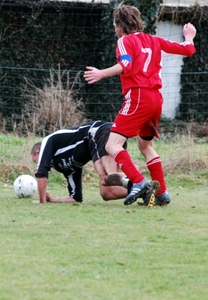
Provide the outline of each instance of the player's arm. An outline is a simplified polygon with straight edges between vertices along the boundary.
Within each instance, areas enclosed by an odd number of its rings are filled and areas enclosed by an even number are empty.
[[[51,193],[47,192],[46,193],[46,201],[56,203],[78,203],[75,199],[70,196],[60,197],[55,197],[49,194]]]
[[[37,178],[38,190],[39,195],[39,199],[40,203],[45,204],[46,202],[46,196],[47,182],[47,178],[45,177],[40,177],[42,178]]]
[[[47,192],[46,193],[46,202],[59,203],[78,203],[75,199],[69,196],[61,197],[56,197],[49,194],[51,193]],[[43,203],[39,201],[41,200],[33,200],[32,203],[34,204],[38,204]]]
[[[32,155],[33,162],[34,161],[37,165],[37,169],[35,174],[37,181],[38,187],[39,199],[40,203],[45,204],[47,200],[46,199],[46,195],[48,176],[49,172],[51,168],[51,162],[53,155],[53,149],[52,136],[51,138],[45,137],[42,142],[40,150],[36,150]]]
[[[47,181],[48,181],[46,177],[39,177],[41,178],[37,178],[38,189],[39,197],[39,203],[45,204],[47,202],[51,202],[56,203],[60,202],[65,203],[73,203],[77,202],[75,199],[69,196],[61,197],[54,197],[50,195],[47,191]]]
[[[181,43],[179,43],[163,39],[158,37],[159,43],[160,41],[161,49],[165,52],[171,54],[176,54],[185,56],[189,56],[193,55],[196,51],[196,48],[194,47],[194,43],[193,41],[196,34],[196,30],[194,26],[192,24],[188,23],[189,24],[185,24],[183,28],[183,33],[185,40],[185,42]]]
[[[84,77],[86,81],[90,84],[94,83],[104,78],[113,76],[118,75],[120,75],[123,71],[123,69],[121,65],[119,64],[117,64],[113,66],[105,69],[100,70],[94,67],[86,67],[87,71],[84,72]]]

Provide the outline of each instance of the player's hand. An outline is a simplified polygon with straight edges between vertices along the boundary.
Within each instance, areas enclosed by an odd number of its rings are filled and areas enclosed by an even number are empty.
[[[50,200],[52,199],[50,198],[52,198],[49,192],[46,192],[46,202],[54,202]],[[34,200],[30,203],[36,204],[40,204],[40,201],[38,200]]]
[[[188,41],[192,42],[196,34],[196,29],[194,25],[190,23],[188,23],[184,25],[183,30],[183,34],[186,40],[187,41]]]
[[[102,79],[103,79],[103,77],[102,70],[100,70],[94,67],[86,67],[87,71],[84,72],[84,77],[86,81],[90,84],[92,84]]]
[[[46,192],[46,201],[49,202],[56,203],[60,202],[61,198],[60,197],[56,197],[52,196],[49,192]]]
[[[40,204],[40,201],[38,200],[32,200],[32,202],[30,203],[36,204]]]

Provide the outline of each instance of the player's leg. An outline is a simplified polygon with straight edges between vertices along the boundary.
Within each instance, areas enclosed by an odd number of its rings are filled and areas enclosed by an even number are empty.
[[[140,137],[138,137],[138,141],[139,149],[146,159],[146,164],[151,176],[152,180],[156,180],[160,182],[160,187],[157,192],[156,197],[156,204],[161,205],[169,204],[170,203],[170,199],[169,195],[167,191],[167,187],[165,181],[163,168],[161,159],[160,157],[154,149],[152,145],[152,140],[146,140]]]
[[[120,166],[122,170],[130,180],[133,184],[130,192],[124,200],[124,204],[127,205],[131,204],[136,201],[137,198],[141,197],[145,194],[146,203],[144,203],[148,206],[154,206],[155,202],[155,193],[158,188],[159,183],[154,181],[150,182],[144,177],[134,164],[129,154],[122,146],[125,140],[125,137],[121,135],[111,131],[108,141],[106,145],[106,149],[111,156],[115,159],[116,163]],[[146,194],[147,190],[150,193]]]
[[[162,111],[162,107],[163,99],[160,91],[154,90],[142,90],[141,97],[145,99],[144,104],[144,108],[147,112],[148,120],[141,128],[139,134],[138,144],[140,151],[146,159],[146,165],[150,172],[151,177],[153,181],[157,181],[161,184],[156,194],[156,204],[160,204],[159,203],[160,196],[163,196],[163,201],[166,197],[166,202],[169,203],[170,201],[169,195],[167,193],[167,188],[165,182],[162,164],[161,159],[153,147],[152,141],[154,137],[159,138],[158,130],[158,126],[160,118]],[[151,107],[154,109],[147,109]]]

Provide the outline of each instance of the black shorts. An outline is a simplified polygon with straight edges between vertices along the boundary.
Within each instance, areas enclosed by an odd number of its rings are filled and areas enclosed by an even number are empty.
[[[105,146],[107,142],[110,133],[110,129],[112,125],[111,123],[107,123],[99,128],[96,133],[95,136],[90,139],[89,144],[89,148],[91,155],[92,161],[94,162],[101,158],[102,157],[109,154],[105,151]]]
[[[112,128],[112,123],[107,123],[105,124],[99,128],[94,137],[93,136],[89,142],[89,147],[93,163],[99,159],[104,156],[108,155],[108,154],[105,149],[105,146],[108,140],[110,132],[111,126]],[[123,146],[126,150],[127,146],[127,142],[124,142],[126,143]]]

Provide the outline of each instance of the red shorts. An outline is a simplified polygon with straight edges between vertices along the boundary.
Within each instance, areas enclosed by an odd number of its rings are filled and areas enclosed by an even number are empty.
[[[136,136],[140,136],[145,138],[149,137],[154,136],[159,138],[158,129],[158,125],[162,112],[163,98],[159,90],[150,90],[142,88],[130,89],[124,97],[124,101],[121,109],[115,119],[113,124],[111,128],[111,132],[118,133],[128,138]]]

